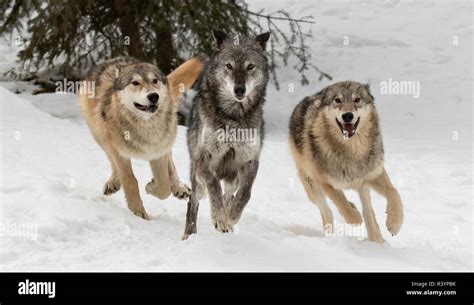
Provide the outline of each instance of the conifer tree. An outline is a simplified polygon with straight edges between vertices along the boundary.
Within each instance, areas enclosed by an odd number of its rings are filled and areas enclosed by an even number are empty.
[[[308,69],[314,69],[320,72],[321,78],[330,76],[318,69],[311,60],[311,53],[305,41],[311,38],[311,34],[301,29],[303,24],[314,23],[311,16],[295,20],[283,9],[270,14],[250,11],[246,3],[241,0],[212,1],[208,0],[157,0],[153,1],[127,0],[0,0],[0,35],[5,36],[22,47],[18,55],[19,66],[9,74],[21,78],[17,71],[26,71],[34,73],[40,69],[59,65],[61,75],[72,78],[101,61],[120,55],[132,56],[158,65],[163,72],[168,73],[188,57],[199,53],[210,54],[213,49],[213,39],[210,31],[215,28],[230,34],[254,35],[258,32],[271,31],[272,39],[268,49],[270,68],[274,82],[278,87],[277,66],[287,65],[289,57],[295,57],[302,84],[308,84],[306,73]]]

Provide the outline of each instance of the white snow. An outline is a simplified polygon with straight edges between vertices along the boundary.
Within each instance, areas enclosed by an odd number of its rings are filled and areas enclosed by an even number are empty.
[[[316,23],[312,26],[313,38],[310,42],[314,63],[334,77],[333,81],[317,82],[318,73],[311,72],[311,85],[300,87],[298,73],[290,65],[279,70],[282,91],[269,86],[266,106],[267,136],[261,158],[261,165],[250,201],[238,226],[238,233],[221,235],[212,228],[207,199],[201,202],[197,234],[181,242],[187,203],[171,198],[161,201],[145,193],[144,187],[152,175],[145,161],[133,161],[145,206],[152,219],[146,222],[128,211],[122,191],[109,197],[101,195],[102,186],[110,174],[108,160],[94,141],[80,116],[75,98],[69,95],[55,94],[31,95],[32,85],[3,78],[0,83],[1,151],[0,199],[1,203],[0,236],[0,270],[147,271],[355,271],[473,270],[472,94],[472,3],[468,1],[445,2],[437,1],[250,1],[250,9],[283,7],[295,17],[314,15]],[[382,245],[347,236],[324,237],[318,208],[309,202],[297,177],[286,140],[287,121],[293,108],[303,97],[316,92],[330,83],[349,79],[364,82],[370,81],[382,122],[386,155],[386,169],[400,192],[405,208],[405,221],[400,234],[392,238],[385,228],[385,199],[373,193],[373,206],[387,243]],[[420,81],[421,92],[418,100],[409,95],[381,95],[380,82],[390,79],[398,81]],[[188,155],[185,140],[185,129],[180,126],[173,152],[178,171],[184,181],[188,181]],[[0,43],[1,72],[12,66],[12,49]],[[361,209],[357,194],[349,192],[349,199]],[[337,223],[343,224],[342,218],[331,204]],[[29,225],[34,229],[20,234],[16,231]],[[288,84],[294,84],[295,92],[288,92]],[[453,45],[453,36],[458,37],[459,45]]]

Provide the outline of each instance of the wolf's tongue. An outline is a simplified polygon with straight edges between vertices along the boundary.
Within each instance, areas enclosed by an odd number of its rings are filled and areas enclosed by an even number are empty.
[[[343,125],[343,130],[348,132],[349,134],[353,134],[354,130],[354,124],[343,124],[342,127]]]

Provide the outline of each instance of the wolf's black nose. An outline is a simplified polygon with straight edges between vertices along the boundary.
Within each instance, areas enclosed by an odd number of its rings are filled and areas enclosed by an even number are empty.
[[[245,93],[246,89],[245,86],[236,86],[235,88],[234,86],[234,91],[237,97],[243,97]]]
[[[342,115],[342,118],[345,123],[348,123],[352,121],[354,117],[353,113],[351,112],[347,112]]]
[[[156,104],[159,98],[159,97],[158,93],[151,93],[147,95],[148,100],[153,104]]]

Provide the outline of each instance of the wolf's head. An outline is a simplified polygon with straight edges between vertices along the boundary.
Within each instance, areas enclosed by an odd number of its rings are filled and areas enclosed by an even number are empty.
[[[151,117],[165,100],[168,94],[168,84],[166,76],[154,65],[146,63],[137,63],[139,64],[117,65],[115,69],[115,78],[114,91],[119,98],[119,102],[123,104],[128,110],[140,117],[145,118]]]
[[[321,92],[322,98],[321,102],[325,109],[324,113],[329,123],[330,128],[336,133],[340,133],[342,138],[349,139],[355,135],[359,127],[364,125],[368,126],[366,123],[373,118],[375,112],[374,99],[370,92],[369,85],[350,81],[347,81],[334,84],[326,88]]]
[[[265,56],[265,47],[270,35],[269,31],[252,38],[229,37],[224,33],[214,29],[213,33],[217,49],[211,61],[210,72],[209,76],[213,85],[216,87],[221,105],[224,109],[231,111],[238,109],[248,109],[253,104],[261,102],[256,97],[264,92],[268,79],[268,71],[267,60]]]

